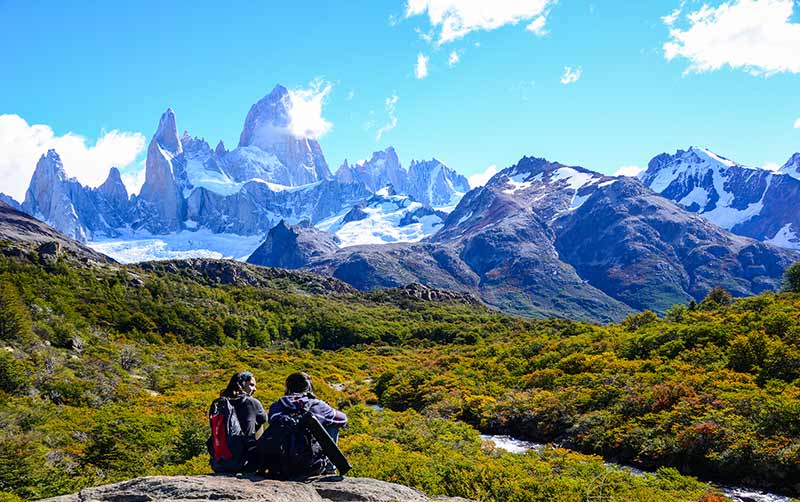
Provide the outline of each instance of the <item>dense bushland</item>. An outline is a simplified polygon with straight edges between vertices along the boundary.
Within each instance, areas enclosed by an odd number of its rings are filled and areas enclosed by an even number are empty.
[[[149,273],[135,267],[81,265],[64,258],[44,265],[0,255],[0,494],[0,498],[33,498],[75,491],[81,487],[149,474],[187,474],[208,472],[204,443],[207,434],[206,409],[233,370],[252,369],[260,381],[257,397],[267,402],[280,396],[285,375],[301,368],[316,376],[318,395],[348,411],[353,425],[342,434],[341,444],[356,466],[355,474],[401,482],[437,494],[457,495],[487,500],[583,500],[601,495],[619,500],[722,500],[705,486],[680,475],[677,470],[724,479],[734,472],[738,479],[789,490],[798,476],[799,440],[800,294],[768,294],[732,302],[718,294],[692,307],[675,306],[663,320],[648,312],[631,316],[623,324],[603,327],[565,321],[527,321],[458,303],[424,302],[395,293],[317,295],[290,279],[262,286],[209,286],[188,276]],[[524,455],[510,455],[480,443],[477,429],[546,441],[654,469],[656,475],[639,477],[603,465],[600,458],[554,448]],[[378,413],[362,405],[376,401],[393,410]]]

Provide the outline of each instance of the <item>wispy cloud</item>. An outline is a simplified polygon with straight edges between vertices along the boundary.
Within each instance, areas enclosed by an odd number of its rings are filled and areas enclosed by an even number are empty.
[[[291,102],[291,106],[289,110],[289,128],[292,135],[298,137],[318,139],[332,129],[332,124],[322,117],[322,108],[326,97],[332,88],[332,84],[318,78],[309,83],[309,88],[289,90],[289,98]]]
[[[456,51],[452,51],[449,56],[448,63],[448,65],[452,67],[460,61],[460,57],[458,53]]]
[[[355,91],[354,90],[350,90],[347,95],[346,97],[346,101],[352,101],[355,95]]]
[[[796,129],[800,129],[800,118],[798,118],[794,123],[794,128]]]
[[[800,73],[800,24],[792,22],[794,0],[734,0],[720,4],[717,8],[705,4],[698,10],[687,14],[688,27],[684,29],[673,26],[675,22],[670,15],[662,19],[669,27],[669,41],[663,45],[664,57],[669,61],[679,57],[687,59],[690,64],[684,73],[699,73],[719,70],[725,66],[735,69],[741,69],[751,74],[768,76],[778,73]]]
[[[420,80],[426,78],[428,74],[428,64],[429,58],[421,53],[419,53],[417,57],[417,62],[414,69],[415,77]]]
[[[683,1],[680,6],[674,10],[668,15],[661,17],[662,22],[666,25],[671,27],[676,22],[680,15],[684,6]]]
[[[645,170],[645,169],[639,166],[633,165],[628,166],[624,166],[620,167],[617,171],[612,174],[612,176],[622,176],[635,177],[639,174]]]
[[[564,66],[564,73],[561,78],[561,83],[565,85],[571,84],[577,82],[581,78],[582,74],[582,67],[578,67],[574,69],[569,66]]]
[[[509,24],[514,25],[522,21],[535,20],[530,24],[542,32],[550,8],[557,3],[557,0],[498,0],[490,3],[483,0],[407,0],[406,17],[426,14],[432,27],[439,30],[437,44],[441,45],[462,38],[471,32],[481,30],[490,31]]]
[[[376,135],[376,141],[378,141],[382,138],[383,134],[395,128],[397,124],[398,120],[395,113],[395,108],[399,99],[397,95],[395,94],[385,100],[385,107],[388,117],[388,122],[382,127],[378,131]]]
[[[102,131],[99,139],[92,145],[85,137],[70,132],[58,137],[50,126],[42,124],[30,125],[21,117],[15,114],[0,115],[0,179],[2,179],[2,191],[21,202],[27,189],[38,159],[49,149],[55,149],[61,157],[67,175],[76,178],[83,184],[95,187],[101,184],[107,178],[110,167],[124,167],[134,162],[144,148],[145,136],[138,132],[130,132],[115,130],[108,132]]]
[[[468,180],[470,188],[474,188],[478,187],[483,186],[498,172],[496,165],[490,165],[482,172],[476,173],[468,177]]]
[[[545,28],[546,20],[546,16],[543,15],[538,17],[526,27],[526,30],[531,32],[538,36],[544,36],[548,34],[548,32]]]

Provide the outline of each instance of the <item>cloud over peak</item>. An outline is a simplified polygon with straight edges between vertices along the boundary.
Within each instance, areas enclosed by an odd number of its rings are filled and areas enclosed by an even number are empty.
[[[333,125],[322,117],[322,108],[326,97],[332,88],[331,84],[318,77],[310,83],[308,88],[288,90],[288,95],[292,105],[288,111],[290,120],[289,127],[291,134],[296,137],[318,139],[328,132]]]

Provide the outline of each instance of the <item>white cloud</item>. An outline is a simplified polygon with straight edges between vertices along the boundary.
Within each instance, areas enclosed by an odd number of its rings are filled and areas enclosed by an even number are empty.
[[[449,56],[448,62],[449,66],[453,66],[459,62],[460,58],[457,52],[456,51],[452,51]]]
[[[662,22],[666,25],[671,27],[676,22],[680,15],[683,7],[683,2],[680,7],[675,9],[668,15],[661,17]]]
[[[498,172],[496,165],[490,165],[482,172],[476,173],[468,177],[468,180],[470,188],[474,188],[478,187],[483,186]]]
[[[775,162],[766,162],[761,168],[769,171],[777,172],[781,167],[781,165]]]
[[[68,176],[77,178],[82,184],[96,187],[106,180],[110,167],[124,167],[134,162],[145,146],[145,137],[140,133],[115,130],[104,132],[94,145],[87,145],[87,138],[70,132],[58,137],[50,126],[41,124],[31,126],[20,116],[13,114],[0,115],[0,178],[2,182],[1,191],[22,202],[36,164],[41,156],[49,149],[55,149],[60,156]]]
[[[395,128],[398,122],[397,118],[395,114],[395,108],[397,103],[399,99],[397,95],[395,94],[385,100],[385,108],[389,117],[388,122],[382,127],[378,131],[376,135],[376,141],[379,141],[385,132],[387,132]]]
[[[753,75],[771,75],[783,72],[800,73],[800,23],[791,23],[794,5],[794,0],[731,0],[715,8],[705,4],[698,10],[687,14],[688,28],[671,27],[669,31],[670,40],[663,45],[664,57],[669,61],[679,57],[686,58],[690,63],[685,73],[698,73],[718,70],[725,66],[735,69],[742,69]],[[664,21],[669,27],[671,19],[668,15]]]
[[[645,170],[645,169],[639,166],[633,165],[629,165],[631,166],[626,166],[620,167],[617,171],[612,174],[612,176],[620,176],[635,177],[639,174]]]
[[[794,122],[794,126],[792,126],[796,129],[800,129],[800,118],[799,118]]]
[[[564,73],[560,80],[562,84],[566,85],[577,82],[581,78],[582,74],[582,67],[578,67],[574,69],[569,66],[564,66]]]
[[[350,90],[347,95],[346,97],[346,101],[352,101],[355,95],[355,91],[354,90]]]
[[[120,169],[120,173],[121,179],[127,190],[129,195],[139,193],[146,179],[146,159],[142,159],[140,163],[136,164]]]
[[[332,88],[331,84],[318,78],[309,83],[309,89],[296,89],[287,91],[292,105],[289,110],[289,131],[296,137],[318,139],[331,129],[332,124],[322,117],[322,108],[325,98]]]
[[[541,17],[546,19],[549,9],[558,0],[495,0],[491,2],[484,0],[408,0],[406,11],[406,17],[427,14],[431,26],[439,29],[438,45],[454,41],[474,31],[482,30],[489,31],[496,29],[508,24],[515,25],[520,22],[538,18],[533,23],[540,23],[543,30],[545,21],[537,21]]]
[[[419,53],[417,58],[417,62],[415,66],[415,77],[420,80],[425,78],[428,74],[428,70],[427,66],[429,58],[421,53]]]
[[[538,17],[526,27],[526,30],[531,32],[538,36],[544,36],[548,34],[548,32],[545,28],[546,16],[543,15]]]

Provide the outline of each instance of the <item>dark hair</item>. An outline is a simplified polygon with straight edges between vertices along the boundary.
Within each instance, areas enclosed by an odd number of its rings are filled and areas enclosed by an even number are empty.
[[[297,372],[288,376],[286,380],[286,394],[292,394],[308,392],[314,390],[311,382],[311,378],[306,372]]]
[[[220,397],[232,398],[245,393],[244,388],[245,383],[253,378],[253,374],[249,371],[244,371],[233,374],[226,388],[220,392]]]

